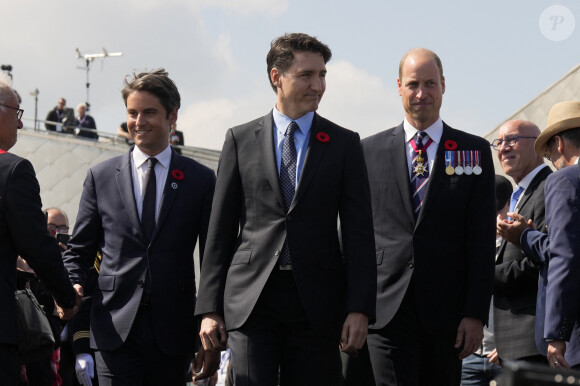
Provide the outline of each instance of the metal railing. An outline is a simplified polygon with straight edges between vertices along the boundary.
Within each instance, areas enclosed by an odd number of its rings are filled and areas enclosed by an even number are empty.
[[[110,144],[120,146],[131,146],[127,142],[125,138],[109,132],[105,132],[96,130],[77,127],[68,127],[66,131],[60,132],[43,129],[36,129],[32,126],[36,122],[37,125],[43,125],[46,123],[56,125],[63,125],[59,122],[39,120],[23,117],[22,120],[24,124],[24,130],[44,133],[62,138],[77,138],[80,140],[102,144]],[[178,145],[171,145],[175,148],[180,149],[182,155],[195,159],[208,166],[216,170],[220,154],[220,151],[194,147]],[[99,138],[89,138],[77,135],[83,131],[97,134]],[[30,126],[27,126],[28,122],[32,122]]]

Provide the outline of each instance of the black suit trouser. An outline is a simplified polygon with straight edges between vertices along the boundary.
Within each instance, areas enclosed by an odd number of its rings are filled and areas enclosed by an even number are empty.
[[[98,381],[101,386],[138,385],[163,386],[183,386],[186,381],[186,377],[193,355],[177,356],[170,356],[163,353],[159,348],[155,338],[153,328],[151,306],[140,306],[127,339],[117,350],[112,351],[96,350],[95,355]]]
[[[340,373],[340,358],[338,346],[340,337],[340,325],[325,334],[321,334],[312,328],[307,318],[298,294],[292,271],[281,271],[276,267],[271,275],[246,323],[240,328],[229,332],[229,343],[232,353],[231,364],[234,370],[234,381],[236,386],[266,386],[321,385],[337,386]]]
[[[459,350],[455,349],[456,327],[445,334],[431,334],[424,329],[418,315],[415,299],[414,286],[414,280],[410,281],[409,287],[399,308],[392,320],[382,329],[370,330],[367,339],[376,386],[448,386],[459,385],[461,380],[461,362],[458,357]]]

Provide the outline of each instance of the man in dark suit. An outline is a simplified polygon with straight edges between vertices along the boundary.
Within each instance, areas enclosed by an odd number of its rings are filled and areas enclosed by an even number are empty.
[[[526,255],[515,245],[503,239],[496,261],[494,287],[494,329],[496,346],[500,360],[522,360],[532,363],[546,364],[545,354],[541,355],[536,346],[534,335],[539,273],[541,267]],[[505,174],[512,178],[517,186],[510,199],[510,213],[515,211],[532,220],[539,230],[545,230],[544,183],[552,171],[534,151],[534,140],[541,134],[539,129],[533,122],[518,120],[506,121],[499,129],[498,138],[491,143],[497,151],[497,156]],[[503,221],[500,215],[497,221]]]
[[[483,325],[487,320],[492,288],[495,230],[494,172],[489,144],[480,138],[452,128],[443,122],[439,115],[445,83],[440,59],[434,52],[420,48],[409,51],[402,59],[399,68],[398,88],[405,112],[405,121],[400,125],[363,140],[363,150],[368,168],[373,210],[378,274],[377,307],[377,320],[369,329],[368,343],[376,385],[460,385],[461,360],[479,348],[483,335]]]
[[[65,98],[60,98],[57,104],[47,115],[45,120],[45,124],[46,130],[50,131],[65,132],[63,133],[70,132],[74,127],[75,118],[74,116],[74,112],[72,108],[67,108]]]
[[[101,163],[88,170],[74,231],[64,258],[72,281],[84,286],[97,252],[103,252],[97,287],[92,295],[91,322],[91,347],[95,349],[98,376],[100,385],[118,384],[183,385],[196,344],[194,310],[196,298],[193,253],[198,238],[203,252],[215,180],[213,171],[193,160],[176,154],[169,145],[170,126],[177,121],[180,98],[177,88],[164,69],[136,75],[123,89],[122,94],[126,104],[128,129],[135,143],[128,153]],[[219,363],[219,355],[199,351],[196,368],[206,361],[202,378],[211,375]]]
[[[507,238],[517,246],[522,248],[525,254],[536,261],[544,267],[543,277],[540,283],[537,318],[541,318],[540,323],[536,323],[536,335],[539,349],[545,354],[551,367],[579,367],[580,363],[580,286],[580,273],[578,261],[580,254],[580,243],[577,235],[580,222],[580,185],[578,163],[580,152],[580,101],[558,103],[553,106],[548,117],[548,126],[535,141],[535,150],[538,156],[544,156],[552,162],[557,171],[548,177],[545,184],[545,206],[548,235],[532,228],[542,229],[534,220],[515,213],[507,214],[514,218],[514,222],[498,222],[498,229],[503,238]]]
[[[340,127],[315,113],[325,89],[326,64],[332,55],[330,49],[314,37],[298,33],[284,35],[273,41],[267,57],[268,73],[271,85],[277,94],[276,107],[265,116],[229,130],[222,150],[201,280],[196,315],[203,316],[200,336],[206,349],[220,350],[225,344],[228,330],[236,385],[277,386],[279,368],[282,385],[336,385],[340,373],[339,342],[342,350],[354,354],[364,343],[369,321],[374,320],[376,275],[369,187],[358,134]],[[340,233],[336,227],[340,218]]]
[[[87,109],[87,105],[83,104],[77,105],[77,111],[78,115],[74,121],[74,125],[76,129],[77,136],[81,137],[94,139],[98,139],[98,135],[96,132],[96,123],[93,117],[86,113]]]
[[[58,304],[65,309],[58,310],[65,318],[70,318],[75,312],[76,294],[64,269],[57,241],[47,232],[46,219],[41,209],[40,189],[31,163],[27,160],[7,152],[16,142],[18,129],[23,128],[21,119],[23,111],[19,107],[19,99],[16,94],[4,80],[0,78],[0,280],[1,284],[0,301],[2,308],[0,319],[0,379],[3,385],[17,385],[19,376],[17,330],[15,292],[16,288],[16,263],[18,255],[22,256],[34,270],[42,283],[52,294]]]

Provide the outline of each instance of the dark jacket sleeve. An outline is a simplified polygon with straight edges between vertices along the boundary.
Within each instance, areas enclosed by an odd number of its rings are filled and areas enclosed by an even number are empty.
[[[6,202],[11,204],[4,206],[5,213],[7,221],[10,225],[10,229],[17,253],[25,259],[35,272],[45,288],[50,291],[59,305],[66,308],[72,308],[75,302],[76,296],[63,265],[60,249],[55,238],[51,237],[46,228],[46,219],[41,209],[40,188],[31,163],[25,159],[21,159],[14,165],[7,182],[5,197]]]

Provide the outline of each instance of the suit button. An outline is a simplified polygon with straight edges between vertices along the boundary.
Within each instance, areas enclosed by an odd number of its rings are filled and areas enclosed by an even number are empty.
[[[143,280],[139,280],[138,283],[138,284],[142,289],[144,285],[144,281]]]
[[[287,221],[292,221],[293,219],[291,215],[288,215],[287,217]]]
[[[279,257],[280,253],[280,251],[278,250],[275,251],[275,256],[278,257]]]
[[[413,261],[409,261],[409,263],[408,264],[411,269],[415,268],[414,267],[414,262]]]

